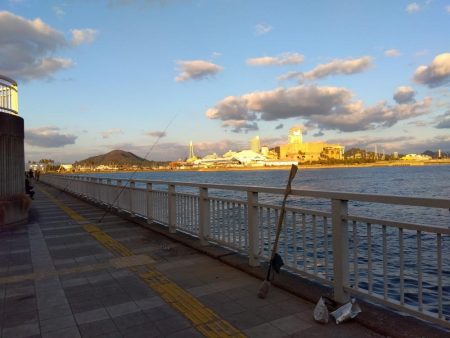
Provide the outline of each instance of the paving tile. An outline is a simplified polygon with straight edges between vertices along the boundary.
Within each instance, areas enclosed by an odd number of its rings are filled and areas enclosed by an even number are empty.
[[[76,326],[75,318],[71,315],[67,315],[69,316],[64,316],[45,320],[41,321],[40,324],[41,332],[45,332],[54,331],[70,327],[72,327]]]
[[[113,318],[113,320],[117,327],[122,330],[122,329],[126,329],[130,327],[137,326],[146,323],[148,323],[149,320],[147,316],[141,311],[132,313],[120,316]]]
[[[174,316],[179,315],[177,311],[172,308],[168,305],[167,304],[163,304],[163,305],[153,308],[146,310],[144,310],[144,312],[148,317],[151,321],[157,321]]]
[[[4,328],[2,331],[2,338],[18,338],[27,337],[40,334],[39,324],[37,323],[31,323],[27,324],[22,325],[9,328]]]
[[[164,336],[162,334],[154,323],[146,323],[148,324],[144,324],[132,327],[127,329],[121,330],[121,332],[124,338],[145,338],[160,337]]]
[[[121,316],[127,314],[140,311],[139,307],[133,302],[129,302],[125,303],[112,306],[106,307],[107,310],[110,316],[113,317]]]
[[[287,334],[291,334],[304,330],[313,326],[315,325],[313,323],[301,320],[298,315],[289,315],[291,316],[284,317],[270,322],[271,325],[276,327],[281,330]]]
[[[171,317],[159,320],[154,322],[161,333],[166,336],[166,335],[171,334],[178,331],[186,329],[191,327],[191,323],[185,318],[180,315],[176,315]]]
[[[233,314],[227,317],[227,320],[236,327],[241,330],[243,330],[260,325],[266,322],[267,321],[263,318],[258,316],[252,311],[247,311],[239,313]]]
[[[105,308],[101,308],[99,309],[93,310],[75,314],[75,318],[78,324],[83,324],[102,320],[110,318]]]
[[[3,314],[0,324],[0,327],[4,328],[13,327],[24,324],[34,323],[38,322],[38,313],[35,309],[31,311],[16,313],[7,313]]]
[[[279,338],[283,337],[287,334],[286,333],[279,329],[273,326],[268,323],[264,323],[264,324],[251,328],[245,330],[244,332],[247,337],[252,338],[252,337],[259,338]]]
[[[199,338],[204,337],[202,334],[195,329],[193,328],[189,328],[187,329],[181,330],[173,333],[166,336],[168,338]]]
[[[90,322],[79,325],[79,329],[83,337],[96,337],[107,334],[108,336],[113,334],[118,333],[118,330],[114,323],[111,319],[105,319],[103,320]]]
[[[79,333],[78,327],[74,326],[57,330],[49,332],[43,332],[42,334],[42,338],[81,338],[80,331]]]
[[[135,301],[136,305],[142,310],[145,310],[154,308],[162,305],[166,303],[163,300],[157,296],[153,296],[155,297],[146,298],[138,300]]]
[[[121,304],[126,303],[132,301],[132,300],[127,294],[123,292],[124,293],[111,294],[103,297],[99,299],[105,307]]]
[[[67,304],[59,304],[61,305],[50,306],[52,307],[41,308],[38,310],[39,320],[41,321],[49,319],[55,318],[72,314],[71,307]]]
[[[100,300],[93,298],[93,299],[81,301],[82,302],[74,301],[70,303],[70,309],[71,307],[73,313],[79,313],[97,309],[102,308],[103,308],[103,305]]]

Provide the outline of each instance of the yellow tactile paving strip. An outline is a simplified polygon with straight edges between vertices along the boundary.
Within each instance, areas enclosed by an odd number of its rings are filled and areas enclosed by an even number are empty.
[[[146,271],[137,274],[163,299],[170,305],[191,321],[196,329],[206,337],[245,337],[245,335],[210,309],[205,306],[198,300],[159,271],[153,265],[145,265]],[[99,242],[107,248],[125,257],[134,255],[133,252],[104,232],[98,227],[66,205],[40,186],[39,190],[69,216],[83,226],[84,230],[90,234]],[[129,269],[134,272],[139,272],[138,267],[130,267]]]

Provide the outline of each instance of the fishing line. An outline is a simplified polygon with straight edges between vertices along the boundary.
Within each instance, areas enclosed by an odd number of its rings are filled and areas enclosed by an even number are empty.
[[[167,130],[172,123],[178,115],[179,114],[175,114],[166,126],[162,133],[160,134],[151,147],[144,157],[144,160],[147,160],[147,158],[151,153],[162,137],[164,137]],[[97,222],[97,223],[101,223],[106,215],[110,212],[114,205],[118,200],[122,193],[125,189],[127,186],[125,185],[124,184],[116,197],[101,217]],[[129,176],[128,180],[132,180],[134,177],[138,170],[136,170]]]

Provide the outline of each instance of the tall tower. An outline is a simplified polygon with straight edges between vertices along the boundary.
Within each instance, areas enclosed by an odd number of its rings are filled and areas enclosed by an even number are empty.
[[[24,120],[19,116],[18,109],[18,87],[15,81],[7,77],[0,75],[0,225],[16,223],[26,220],[28,216],[29,199],[24,195],[25,187],[25,179],[24,174],[25,170],[24,157]],[[5,208],[1,208],[2,204],[7,204]]]
[[[300,126],[295,126],[291,128],[290,129],[288,135],[288,143],[291,144],[301,144],[302,142],[302,130]]]
[[[375,143],[374,150],[374,156],[375,160],[378,160],[378,155],[377,146]]]
[[[260,153],[260,148],[261,150],[260,144],[260,140],[259,136],[255,136],[255,137],[251,139],[250,146],[250,147],[253,152]]]
[[[192,159],[195,158],[194,150],[192,141],[190,141],[189,148],[189,154],[188,159]]]

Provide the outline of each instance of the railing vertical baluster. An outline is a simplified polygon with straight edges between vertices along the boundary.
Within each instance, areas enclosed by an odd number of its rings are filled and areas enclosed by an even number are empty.
[[[147,191],[146,195],[147,199],[147,208],[146,212],[147,218],[147,223],[152,223],[153,221],[153,200],[152,183],[147,183],[146,185]]]
[[[403,232],[403,228],[399,228],[399,242],[400,260],[399,265],[400,263],[400,273],[399,271],[400,277],[399,275],[400,283],[400,304],[404,306],[404,247]]]
[[[302,249],[303,267],[304,271],[307,271],[307,256],[306,237],[306,217],[305,213],[302,213]]]
[[[313,245],[313,262],[314,266],[313,269],[314,275],[317,275],[317,232],[316,215],[312,215],[312,227]]]
[[[170,184],[168,188],[168,216],[169,232],[171,233],[175,233],[176,231],[176,200],[175,185],[171,184]]]
[[[441,235],[439,232],[437,235],[437,268],[438,272],[437,276],[438,284],[438,315],[441,320],[443,318],[443,314],[442,293],[442,240]]]
[[[131,180],[129,184],[129,210],[131,215],[134,215],[133,208],[134,207],[133,202],[133,198],[135,185],[135,181]]]
[[[286,212],[284,219],[283,233],[284,241],[283,239],[284,245],[283,244],[284,251],[283,255],[285,263],[286,262],[288,262],[288,232],[287,230],[289,225],[288,224],[288,212]]]
[[[119,180],[116,181],[116,185],[117,185],[116,189],[117,195],[116,193],[115,199],[117,204],[117,208],[118,210],[121,209],[120,204],[120,200],[122,185],[123,181],[119,179]]]
[[[372,262],[372,236],[371,238],[372,230],[372,225],[371,223],[367,223],[367,237],[368,245],[367,243],[368,249],[368,293],[372,295],[373,289],[373,283]]]
[[[297,268],[297,227],[296,214],[294,211],[292,215],[293,231],[293,251],[294,267]]]
[[[387,298],[388,291],[387,284],[388,277],[387,264],[387,244],[386,229],[386,225],[382,225],[382,232],[383,262],[383,289],[384,291],[383,296],[386,301]]]
[[[342,200],[332,199],[332,223],[334,265],[334,299],[341,303],[348,302],[349,297],[346,291],[345,293],[344,287],[348,285],[348,240],[347,221],[346,219],[348,211],[348,200]]]
[[[232,203],[233,211],[233,246],[236,247],[237,239],[237,218],[236,216],[237,210],[235,202]]]
[[[421,313],[423,310],[423,291],[422,278],[423,280],[422,271],[422,245],[421,241],[422,233],[419,229],[416,234],[417,244],[417,262],[418,284],[418,309]]]
[[[263,208],[259,208],[259,228],[260,236],[259,234],[260,240],[260,245],[261,253],[264,257],[263,248],[264,250],[264,217]]]
[[[112,194],[108,193],[111,191],[111,179],[107,179],[106,181],[107,185],[107,195],[106,199],[107,205],[111,205],[112,201]]]
[[[200,186],[199,196],[200,194],[199,203],[199,236],[201,245],[205,246],[209,244],[208,242],[210,235],[210,201],[208,197],[208,189]]]
[[[247,194],[247,206],[248,236],[248,244],[249,266],[259,266],[259,235],[258,226],[259,222],[258,217],[258,192],[248,191]]]
[[[221,241],[225,241],[225,204],[223,200],[222,200],[220,204],[221,209],[220,214],[220,239]]]
[[[327,279],[329,278],[328,265],[328,259],[329,261],[328,254],[328,219],[327,217],[323,217],[323,222],[324,242],[324,260],[325,274],[325,278]]]
[[[353,265],[354,273],[354,278],[355,288],[358,289],[359,287],[359,267],[358,246],[358,242],[357,225],[356,221],[353,221],[352,224],[353,247],[353,261],[354,267]]]

